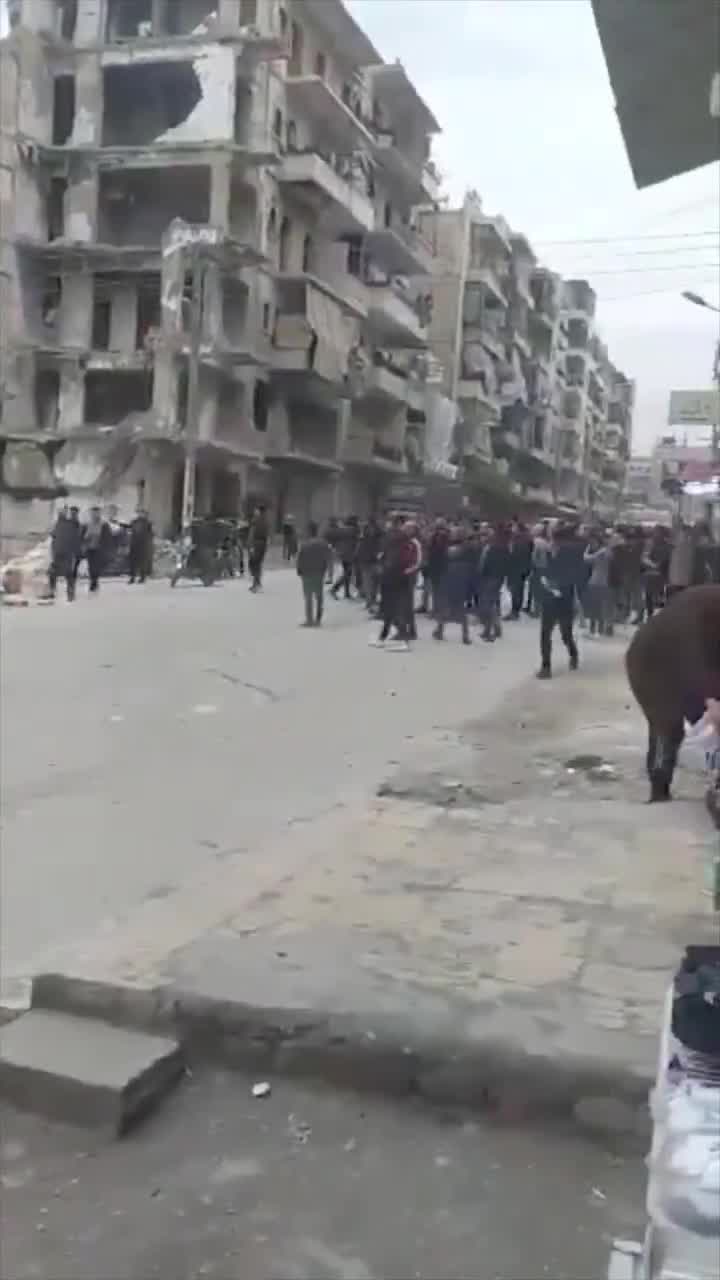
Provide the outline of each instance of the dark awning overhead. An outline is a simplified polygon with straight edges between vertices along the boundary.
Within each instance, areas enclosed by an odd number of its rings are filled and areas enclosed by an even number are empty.
[[[712,79],[720,67],[720,5],[717,0],[592,0],[595,19],[616,103],[616,109],[635,182],[641,189],[720,159],[720,120],[711,116],[710,102]]]

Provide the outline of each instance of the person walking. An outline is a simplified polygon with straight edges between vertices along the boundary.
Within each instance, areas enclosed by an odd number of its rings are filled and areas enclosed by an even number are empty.
[[[379,636],[370,643],[376,647],[384,647],[389,640],[392,627],[396,628],[397,638],[391,641],[389,648],[394,651],[409,651],[408,585],[409,575],[417,573],[417,553],[402,516],[395,516],[384,546],[381,566],[380,589],[380,612],[382,627]]]
[[[613,632],[610,588],[609,583],[610,549],[601,531],[592,531],[582,558],[590,573],[585,592],[585,610],[591,635],[610,636]]]
[[[442,613],[444,585],[448,567],[448,557],[450,542],[450,532],[446,520],[438,517],[427,541],[425,555],[425,579],[424,590],[429,598],[425,606],[426,610],[432,612],[438,620]]]
[[[488,528],[481,531],[481,548],[478,569],[478,611],[480,620],[483,626],[481,637],[486,643],[494,642],[502,636],[502,627],[500,619],[501,607],[500,601],[502,585],[507,576],[508,566],[508,548],[507,537],[503,529],[499,526],[495,530]]]
[[[379,583],[379,560],[382,550],[383,532],[375,517],[371,516],[362,529],[358,543],[356,561],[360,575],[361,593],[364,599],[366,609],[372,613],[375,607]]]
[[[89,592],[94,595],[99,589],[100,579],[108,560],[112,543],[112,533],[109,523],[103,518],[100,506],[93,506],[89,512],[88,519],[82,529],[82,547],[81,554],[86,560],[88,569],[89,587]]]
[[[144,583],[151,570],[153,554],[153,526],[147,513],[143,508],[139,508],[130,526],[130,536],[128,557],[129,583],[133,584],[137,580],[140,584]]]
[[[455,527],[451,532],[445,573],[437,596],[436,625],[432,633],[434,640],[443,641],[445,624],[451,620],[460,624],[462,644],[471,645],[468,604],[476,592],[477,560],[477,551],[472,541],[461,528]]]
[[[283,549],[283,559],[287,562],[292,562],[296,557],[298,550],[298,542],[297,533],[293,515],[288,513],[283,521],[282,527]]]
[[[335,550],[341,562],[341,572],[331,588],[331,595],[337,600],[340,589],[344,591],[344,599],[349,600],[353,599],[351,588],[359,539],[359,532],[357,516],[349,516],[340,527],[336,543]]]
[[[302,585],[305,608],[305,619],[302,625],[306,627],[321,626],[323,614],[325,577],[332,555],[331,549],[325,538],[320,536],[317,523],[311,521],[308,525],[307,537],[301,544],[297,554],[296,569]]]
[[[269,535],[269,528],[265,508],[258,505],[251,521],[248,536],[248,568],[251,578],[250,591],[256,593],[262,589],[262,577],[264,561],[267,550]]]
[[[511,598],[511,608],[506,620],[515,621],[519,619],[524,603],[526,585],[532,566],[533,543],[527,528],[517,518],[512,522],[508,558],[507,583]]]
[[[540,635],[541,665],[537,674],[539,679],[549,679],[552,675],[552,639],[555,626],[559,627],[562,640],[568,652],[570,671],[577,670],[579,663],[579,655],[573,631],[574,617],[577,589],[584,575],[582,548],[573,529],[559,524],[554,530],[545,570],[540,582],[541,594]]]
[[[51,555],[48,576],[49,593],[51,598],[55,598],[57,583],[60,577],[65,578],[67,599],[70,603],[75,600],[77,567],[82,552],[82,528],[79,518],[79,508],[72,505],[69,509],[63,508],[58,515],[51,536]]]

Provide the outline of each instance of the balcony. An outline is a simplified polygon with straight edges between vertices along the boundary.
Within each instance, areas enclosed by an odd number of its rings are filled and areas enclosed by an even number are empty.
[[[479,416],[490,425],[499,421],[500,413],[500,404],[497,396],[484,390],[483,382],[478,378],[462,377],[458,383],[458,396],[464,416]],[[467,406],[471,406],[468,414]]]
[[[320,470],[332,473],[338,473],[342,471],[342,466],[335,458],[322,454],[310,452],[291,441],[286,443],[276,445],[269,443],[266,450],[265,457],[267,462],[278,464],[291,465],[308,470]]]
[[[377,131],[373,140],[373,154],[378,167],[386,173],[389,179],[403,191],[408,204],[413,206],[433,204],[438,200],[440,192],[440,181],[434,169],[426,163],[420,164],[399,147],[392,132]]]
[[[366,247],[381,266],[390,274],[413,276],[429,276],[432,272],[433,251],[431,246],[419,233],[409,226],[399,221],[390,225],[377,228],[366,237]]]
[[[371,328],[373,338],[381,345],[403,348],[421,348],[427,345],[427,332],[410,300],[393,284],[368,284],[368,322]]]
[[[468,284],[483,286],[493,299],[503,307],[508,307],[507,286],[507,277],[501,271],[500,267],[479,257],[472,257],[469,264],[467,275]]]
[[[339,394],[347,393],[350,351],[355,338],[354,326],[347,323],[348,305],[326,284],[308,275],[277,277],[277,313],[272,355],[273,374],[285,383],[285,390],[299,399],[322,404],[335,403]]]
[[[359,433],[348,438],[344,454],[345,465],[398,474],[404,474],[407,468],[404,452],[400,446],[384,442],[378,435],[369,433]]]
[[[360,397],[388,402],[396,405],[407,403],[408,395],[408,381],[407,374],[402,372],[398,368],[387,364],[374,363],[366,365],[358,378],[357,391]]]
[[[333,236],[365,234],[373,229],[375,220],[373,204],[362,189],[341,176],[318,154],[312,152],[286,154],[277,173],[278,181],[284,184],[291,184],[305,192],[314,203],[321,206],[324,231]]]
[[[367,126],[351,108],[345,104],[320,75],[303,75],[288,75],[285,81],[286,94],[289,116],[300,115],[311,121],[317,133],[317,139],[325,141],[335,150],[345,154],[361,146],[372,147],[374,141],[373,136]]]

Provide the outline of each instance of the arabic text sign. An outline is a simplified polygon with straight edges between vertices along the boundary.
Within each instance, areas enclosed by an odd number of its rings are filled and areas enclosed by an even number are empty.
[[[716,390],[673,390],[670,394],[668,421],[670,425],[699,425],[711,426],[720,423],[720,393]]]

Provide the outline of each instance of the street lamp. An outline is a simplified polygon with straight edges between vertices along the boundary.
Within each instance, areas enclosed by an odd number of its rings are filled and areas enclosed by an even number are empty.
[[[710,303],[700,295],[692,291],[683,291],[681,296],[688,301],[696,305],[720,314],[720,308]]]

